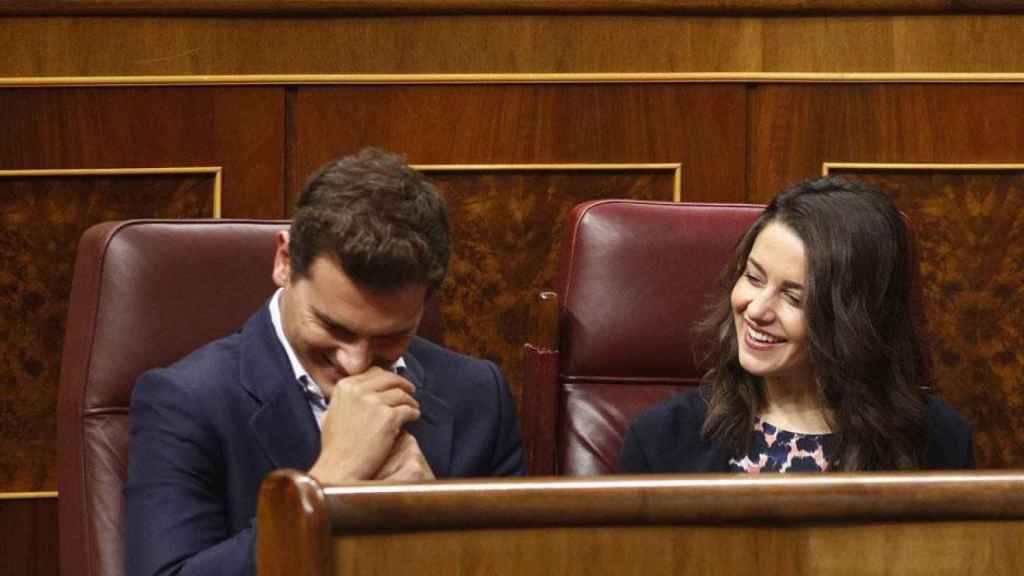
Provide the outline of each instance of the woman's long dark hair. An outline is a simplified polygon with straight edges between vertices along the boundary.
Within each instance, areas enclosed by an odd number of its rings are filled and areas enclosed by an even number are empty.
[[[783,223],[802,239],[807,256],[807,281],[804,293],[804,308],[808,325],[811,364],[816,378],[818,395],[834,433],[833,466],[841,470],[899,470],[920,468],[926,439],[926,402],[923,390],[929,384],[929,356],[921,333],[919,303],[914,296],[917,263],[907,223],[886,194],[867,184],[833,177],[794,185],[777,196],[741,239],[731,262],[722,275],[723,294],[700,327],[712,344],[708,357],[711,367],[704,379],[710,386],[709,409],[703,432],[740,457],[749,451],[754,419],[765,401],[761,379],[746,372],[739,364],[737,336],[730,298],[731,290],[746,268],[747,258],[759,233],[771,222]]]

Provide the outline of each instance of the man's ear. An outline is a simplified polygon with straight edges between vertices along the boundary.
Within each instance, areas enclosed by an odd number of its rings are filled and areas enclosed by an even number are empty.
[[[285,287],[289,285],[291,276],[291,268],[289,242],[289,231],[279,231],[275,237],[276,245],[272,277],[275,284],[279,287]]]

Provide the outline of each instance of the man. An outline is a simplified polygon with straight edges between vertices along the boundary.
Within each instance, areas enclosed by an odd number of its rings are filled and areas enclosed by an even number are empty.
[[[237,333],[207,345],[169,367],[148,372],[139,379],[132,396],[132,448],[126,488],[128,574],[253,574],[254,565],[255,516],[259,484],[274,468],[301,468],[324,484],[370,480],[423,480],[441,477],[523,474],[522,455],[513,402],[500,372],[492,363],[460,355],[414,336],[427,299],[445,277],[449,253],[447,208],[435,189],[398,156],[370,149],[328,164],[313,176],[302,192],[290,231],[278,233],[273,275],[278,291]]]

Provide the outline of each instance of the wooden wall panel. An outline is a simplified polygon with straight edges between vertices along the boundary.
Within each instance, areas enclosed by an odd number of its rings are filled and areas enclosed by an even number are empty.
[[[680,164],[683,200],[727,200],[744,198],[745,130],[746,99],[743,88],[738,86],[408,86],[300,88],[296,105],[296,177],[289,190],[294,197],[300,178],[330,158],[352,152],[369,144],[405,152],[413,164],[664,163]],[[625,197],[672,200],[675,173],[664,170],[641,173],[612,169],[602,174],[567,169],[542,173],[459,172],[437,175],[451,202],[454,239],[452,274],[442,293],[445,341],[457,349],[499,361],[517,395],[521,390],[519,349],[528,336],[530,310],[537,290],[552,284],[560,225],[568,209],[579,201],[604,197]]]
[[[763,85],[752,89],[750,181],[752,201],[765,201],[790,183],[820,175],[824,162],[937,163],[1011,163],[1024,161],[1024,85],[888,85]]]
[[[22,496],[15,498],[0,498],[0,574],[15,576],[57,576],[59,550],[57,536],[57,524],[58,510],[56,498],[49,496]]]
[[[371,144],[406,153],[413,164],[642,163],[677,163],[682,165],[682,199],[687,201],[716,200],[721,202],[745,198],[746,128],[746,90],[739,85],[603,85],[336,86],[299,88],[296,100],[295,172],[287,190],[291,205],[306,175],[325,162]]]
[[[223,167],[223,216],[273,218],[283,215],[284,88],[176,87],[146,88],[115,88],[88,88],[0,89],[0,108],[3,112],[4,129],[0,134],[0,169],[79,168],[106,168],[216,166]]]
[[[635,14],[522,15],[342,16],[257,18],[173,17],[96,17],[0,18],[0,78],[36,78],[49,76],[339,74],[722,72],[1024,72],[1024,15],[977,14],[765,17],[759,16]]]
[[[4,457],[0,465],[0,491],[55,490],[55,397],[71,269],[78,238],[88,225],[103,220],[151,216],[212,216],[214,175],[15,177],[0,177],[0,217],[4,223],[0,246],[6,266],[0,276],[2,286],[0,340],[0,380],[6,409],[0,412],[0,435]],[[4,110],[4,129],[0,136],[0,169],[19,170],[44,169],[153,168],[209,166],[222,167],[222,214],[243,217],[279,217],[283,215],[284,94],[282,88],[164,88],[0,89],[0,110]]]
[[[1020,218],[1022,191],[1018,176],[1005,181],[991,174],[939,171],[899,174],[878,168],[863,173],[892,186],[900,204],[914,220],[929,223],[919,229],[925,248],[922,263],[930,325],[937,338],[937,375],[941,392],[978,427],[978,464],[997,467],[1024,465],[1024,417],[1016,407],[1024,400],[1018,326],[1023,322],[1012,303],[1021,288],[1020,256],[1014,256],[1022,224]],[[825,162],[904,163],[1019,163],[1024,161],[1024,87],[981,85],[764,86],[755,89],[752,105],[751,201],[766,202],[786,184],[819,175]]]
[[[891,169],[884,166],[834,169],[830,173],[857,177],[878,184],[894,195],[897,204],[914,223],[921,255],[924,301],[934,358],[937,389],[976,427],[976,456],[981,465],[995,467],[1021,467],[1024,461],[1024,271],[1024,162],[1015,170],[978,170],[945,168]]]
[[[56,401],[65,323],[77,242],[87,227],[102,221],[138,217],[183,218],[213,215],[216,174],[133,175],[0,177],[0,259],[8,264],[0,272],[0,392],[5,402],[0,418],[0,491],[56,490]]]

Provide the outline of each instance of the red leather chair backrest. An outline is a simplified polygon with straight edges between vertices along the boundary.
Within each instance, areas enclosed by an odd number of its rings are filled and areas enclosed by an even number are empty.
[[[702,371],[698,365],[694,325],[706,312],[711,297],[719,293],[718,280],[739,239],[762,211],[764,206],[607,200],[581,204],[574,209],[563,232],[561,261],[556,287],[560,300],[559,353],[559,413],[556,436],[558,474],[583,475],[614,473],[627,426],[643,409],[699,383]]]
[[[63,353],[58,406],[58,475],[61,572],[65,575],[123,575],[122,484],[126,476],[130,428],[129,405],[134,380],[147,369],[170,364],[201,345],[238,329],[275,289],[271,277],[276,231],[287,228],[287,221],[110,221],[90,228],[79,242]]]
[[[288,228],[288,221],[172,220],[108,222],[90,228],[79,242],[63,353],[58,406],[58,476],[61,573],[67,576],[116,576],[123,575],[122,484],[126,476],[130,429],[129,402],[136,377],[150,368],[168,365],[203,344],[237,330],[275,290],[271,277],[276,232]],[[429,304],[420,333],[435,339],[438,332],[437,305]]]

